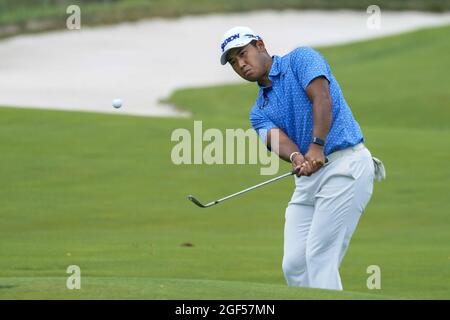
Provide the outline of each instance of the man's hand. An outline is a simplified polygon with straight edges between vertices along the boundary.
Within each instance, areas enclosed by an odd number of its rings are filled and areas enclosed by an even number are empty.
[[[302,154],[299,153],[294,156],[292,162],[292,164],[293,170],[297,173],[295,174],[299,177],[303,175],[310,176],[311,174],[310,172],[312,169],[310,165],[305,159]]]
[[[309,149],[304,158],[308,165],[305,165],[303,171],[301,169],[300,173],[305,173],[303,174],[309,176],[317,171],[324,165],[325,161],[325,157],[323,147],[316,144],[311,144]]]
[[[266,142],[269,147],[285,161],[292,162],[293,171],[295,171],[297,176],[309,176],[318,171],[325,161],[325,157],[323,151],[323,147],[313,144],[311,145],[307,155],[303,156],[299,151],[298,147],[280,128],[272,128],[268,133]],[[279,142],[272,145],[272,137],[273,133],[277,135],[279,138],[274,140]],[[297,152],[292,156],[292,160],[290,157],[294,151]]]

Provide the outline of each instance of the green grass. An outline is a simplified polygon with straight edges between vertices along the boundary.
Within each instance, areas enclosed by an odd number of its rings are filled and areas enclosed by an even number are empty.
[[[53,299],[57,296],[62,296],[68,299],[145,299],[149,297],[155,300],[169,299],[184,300],[199,300],[207,298],[213,300],[226,300],[239,294],[240,299],[265,299],[278,300],[289,299],[293,300],[330,299],[342,299],[367,300],[382,299],[379,295],[369,293],[351,292],[347,291],[337,294],[333,291],[314,289],[301,289],[278,284],[270,284],[239,281],[206,280],[190,279],[133,277],[129,278],[101,277],[90,277],[80,283],[83,290],[66,290],[66,279],[58,277],[42,277],[33,279],[27,278],[9,278],[4,284],[0,286],[0,290],[12,290],[7,299],[36,299],[36,292],[39,292],[39,299]],[[394,299],[391,297],[384,297],[383,299]]]
[[[256,92],[252,84],[181,90],[168,99],[173,103],[193,112],[192,119],[165,119],[69,112],[0,108],[0,217],[0,299],[102,298],[175,299],[391,299],[448,299],[450,274],[449,191],[450,169],[446,164],[450,148],[450,102],[449,81],[444,72],[450,68],[449,26],[321,50],[329,61],[364,132],[369,149],[386,163],[388,179],[375,185],[374,195],[361,220],[341,269],[345,292],[291,288],[285,285],[281,269],[284,209],[293,189],[292,180],[281,181],[206,210],[197,208],[186,200],[186,195],[193,193],[206,202],[263,180],[258,165],[176,166],[171,163],[170,152],[175,143],[169,140],[175,128],[193,128],[193,120],[203,120],[203,128],[248,128],[248,112]],[[82,290],[72,291],[65,288],[66,268],[72,264],[80,266],[82,274]],[[367,290],[367,266],[376,264],[382,268],[382,290]],[[193,247],[181,246],[188,241]],[[279,172],[288,169],[285,163]]]
[[[0,37],[12,36],[21,33],[38,32],[65,28],[67,19],[66,8],[71,4],[80,5],[82,16],[82,25],[100,25],[158,17],[178,17],[188,14],[193,15],[215,13],[245,12],[255,10],[272,9],[276,10],[295,9],[301,10],[308,9],[352,9],[365,11],[369,5],[374,3],[370,0],[316,0],[312,1],[290,0],[248,0],[244,1],[238,0],[142,0],[96,0],[92,1],[80,0],[0,0]],[[450,10],[450,0],[380,0],[375,3],[383,10],[406,10],[442,12]]]

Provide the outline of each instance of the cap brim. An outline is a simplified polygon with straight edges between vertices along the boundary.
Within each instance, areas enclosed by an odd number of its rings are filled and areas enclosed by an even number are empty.
[[[234,48],[237,48],[242,47],[248,44],[253,40],[256,40],[254,39],[245,39],[244,41],[236,43],[231,46],[224,51],[221,56],[220,59],[221,64],[224,65],[228,62],[227,59],[227,55],[228,51]]]

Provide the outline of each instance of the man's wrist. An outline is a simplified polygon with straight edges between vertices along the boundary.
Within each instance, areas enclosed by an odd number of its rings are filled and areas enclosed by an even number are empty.
[[[325,140],[322,139],[318,137],[314,136],[312,139],[312,143],[323,147],[325,144]]]
[[[312,143],[310,144],[310,148],[316,148],[320,150],[323,150],[324,148],[325,147],[318,144]]]
[[[292,163],[294,159],[297,155],[301,155],[301,153],[297,151],[293,152],[292,152],[289,157],[291,163]]]

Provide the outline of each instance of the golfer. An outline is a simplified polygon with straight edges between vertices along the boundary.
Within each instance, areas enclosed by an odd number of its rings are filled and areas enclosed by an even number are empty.
[[[291,162],[297,173],[295,179],[296,187],[285,213],[283,271],[288,285],[339,290],[343,289],[339,272],[339,267],[360,218],[372,195],[374,178],[384,178],[384,167],[379,159],[373,158],[364,144],[364,138],[360,127],[355,119],[327,62],[320,53],[310,47],[300,47],[283,56],[269,56],[262,38],[247,27],[234,27],[225,33],[220,45],[222,66],[228,62],[236,73],[244,79],[258,84],[259,92],[250,114],[251,123],[271,152],[276,152],[281,159]],[[272,135],[279,135],[278,145],[271,145]]]

